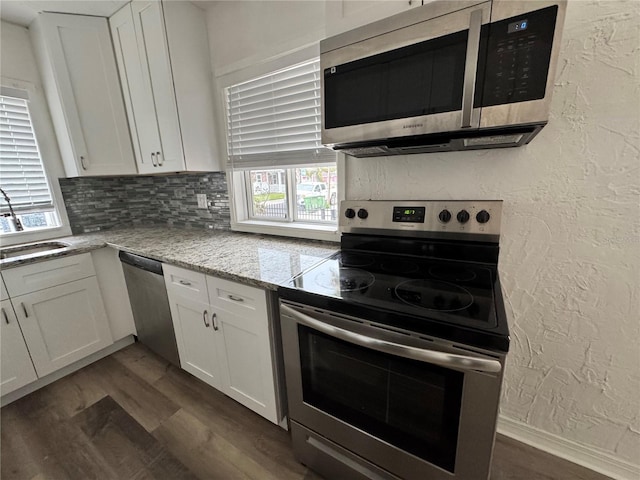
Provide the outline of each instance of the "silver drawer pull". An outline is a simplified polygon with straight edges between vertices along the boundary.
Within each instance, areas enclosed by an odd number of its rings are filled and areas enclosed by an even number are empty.
[[[230,294],[227,295],[227,296],[230,300],[238,302],[244,302],[244,298],[240,297]]]
[[[192,284],[191,282],[183,280],[179,280],[179,283],[182,285],[187,286],[191,286]]]
[[[2,316],[3,316],[6,323],[7,324],[9,324],[10,323],[6,312],[4,308],[1,308]]]

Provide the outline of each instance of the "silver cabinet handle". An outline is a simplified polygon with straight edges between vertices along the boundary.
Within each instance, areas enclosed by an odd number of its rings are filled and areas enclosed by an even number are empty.
[[[6,323],[6,324],[10,324],[9,319],[6,312],[4,308],[1,308],[2,316],[3,316]]]
[[[182,285],[187,286],[191,286],[192,284],[191,282],[183,280],[179,280],[179,283]]]
[[[475,93],[476,72],[478,61],[481,28],[482,26],[482,10],[474,10],[470,15],[470,20],[464,78],[461,127],[466,128],[474,126],[472,120],[473,108]]]
[[[230,294],[227,295],[227,296],[230,300],[238,302],[244,302],[244,298],[240,297]]]
[[[25,305],[22,301],[21,303],[21,306],[25,315],[26,318],[29,318],[29,315]]]
[[[218,328],[216,320],[217,320],[217,316],[216,313],[213,313],[212,316],[212,321],[213,327],[215,331],[218,331]]]
[[[491,373],[501,372],[502,367],[499,361],[418,348],[378,339],[349,331],[315,319],[288,306],[281,304],[280,308],[283,313],[291,317],[297,322],[341,340],[385,353],[445,367],[455,368],[468,371],[479,371]]]
[[[156,157],[158,162],[158,166],[162,166],[164,163],[165,162],[161,159],[163,158],[160,151],[159,151],[157,152],[156,153]]]
[[[157,164],[155,158],[155,153],[152,152],[151,155],[151,160],[154,167],[157,167]]]
[[[208,328],[210,326],[207,322],[207,318],[208,314],[207,310],[204,310],[203,315],[203,321],[206,328]],[[215,326],[214,327],[215,329]]]
[[[86,171],[87,169],[86,164],[85,166],[85,161],[83,160],[85,160],[84,156],[80,156],[80,160],[82,169]]]

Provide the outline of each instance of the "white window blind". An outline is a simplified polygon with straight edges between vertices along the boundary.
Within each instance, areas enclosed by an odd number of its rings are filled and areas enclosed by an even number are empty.
[[[235,170],[262,167],[281,167],[319,163],[335,162],[336,157],[335,152],[321,145],[321,104],[319,60],[307,62],[226,88],[228,131],[229,166]]]
[[[0,186],[10,198],[12,206],[16,212],[41,211],[53,208],[52,197],[44,171],[31,120],[26,99],[12,96],[0,95]],[[0,195],[0,211],[4,213],[9,210],[5,199]]]

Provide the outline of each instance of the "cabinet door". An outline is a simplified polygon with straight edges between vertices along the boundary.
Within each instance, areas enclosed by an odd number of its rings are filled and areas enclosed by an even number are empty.
[[[17,320],[9,299],[1,302],[0,334],[1,347],[0,354],[1,377],[0,384],[0,395],[4,395],[24,386],[37,379],[36,373],[33,365]]]
[[[224,393],[273,422],[278,423],[275,396],[275,388],[266,296],[264,290],[213,277],[207,275],[207,282],[211,304],[215,314],[216,340]]]
[[[83,358],[112,344],[112,338],[96,277],[90,277],[84,279],[49,288],[12,299],[24,337],[28,346],[37,374],[41,377]]]
[[[41,13],[34,23],[34,33],[45,82],[48,86],[47,95],[51,108],[57,135],[69,175],[108,175],[136,173],[134,157],[107,20],[103,18],[76,15]]]
[[[177,345],[182,368],[208,384],[218,389],[221,387],[212,320],[212,310],[208,304],[177,295],[169,291],[169,300]]]
[[[327,36],[332,36],[363,25],[371,23],[396,14],[417,7],[422,6],[423,0],[338,0],[334,1],[326,2]]]
[[[240,403],[273,422],[278,423],[275,400],[274,380],[268,326],[268,321],[266,317],[259,318],[248,315],[239,315],[220,308],[215,308],[216,341],[223,385],[223,392]]]
[[[157,165],[152,171],[159,172],[181,171],[185,169],[180,129],[168,47],[163,15],[162,4],[158,1],[133,1],[131,4],[140,58],[145,79],[145,86],[151,94],[155,110],[157,126],[160,134],[161,149],[155,151],[155,161]]]
[[[131,4],[127,4],[109,19],[113,43],[124,94],[125,102],[139,173],[153,173],[158,171],[156,152],[161,150],[160,136],[152,94],[148,84],[148,74],[145,76],[136,35]]]

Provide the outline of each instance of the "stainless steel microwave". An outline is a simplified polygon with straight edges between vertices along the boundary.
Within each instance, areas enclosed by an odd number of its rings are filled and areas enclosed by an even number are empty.
[[[566,0],[490,0],[438,0],[385,19],[324,40],[320,44],[322,99],[322,143],[332,148],[357,157],[362,157],[520,146],[530,142],[547,122],[566,7]]]

